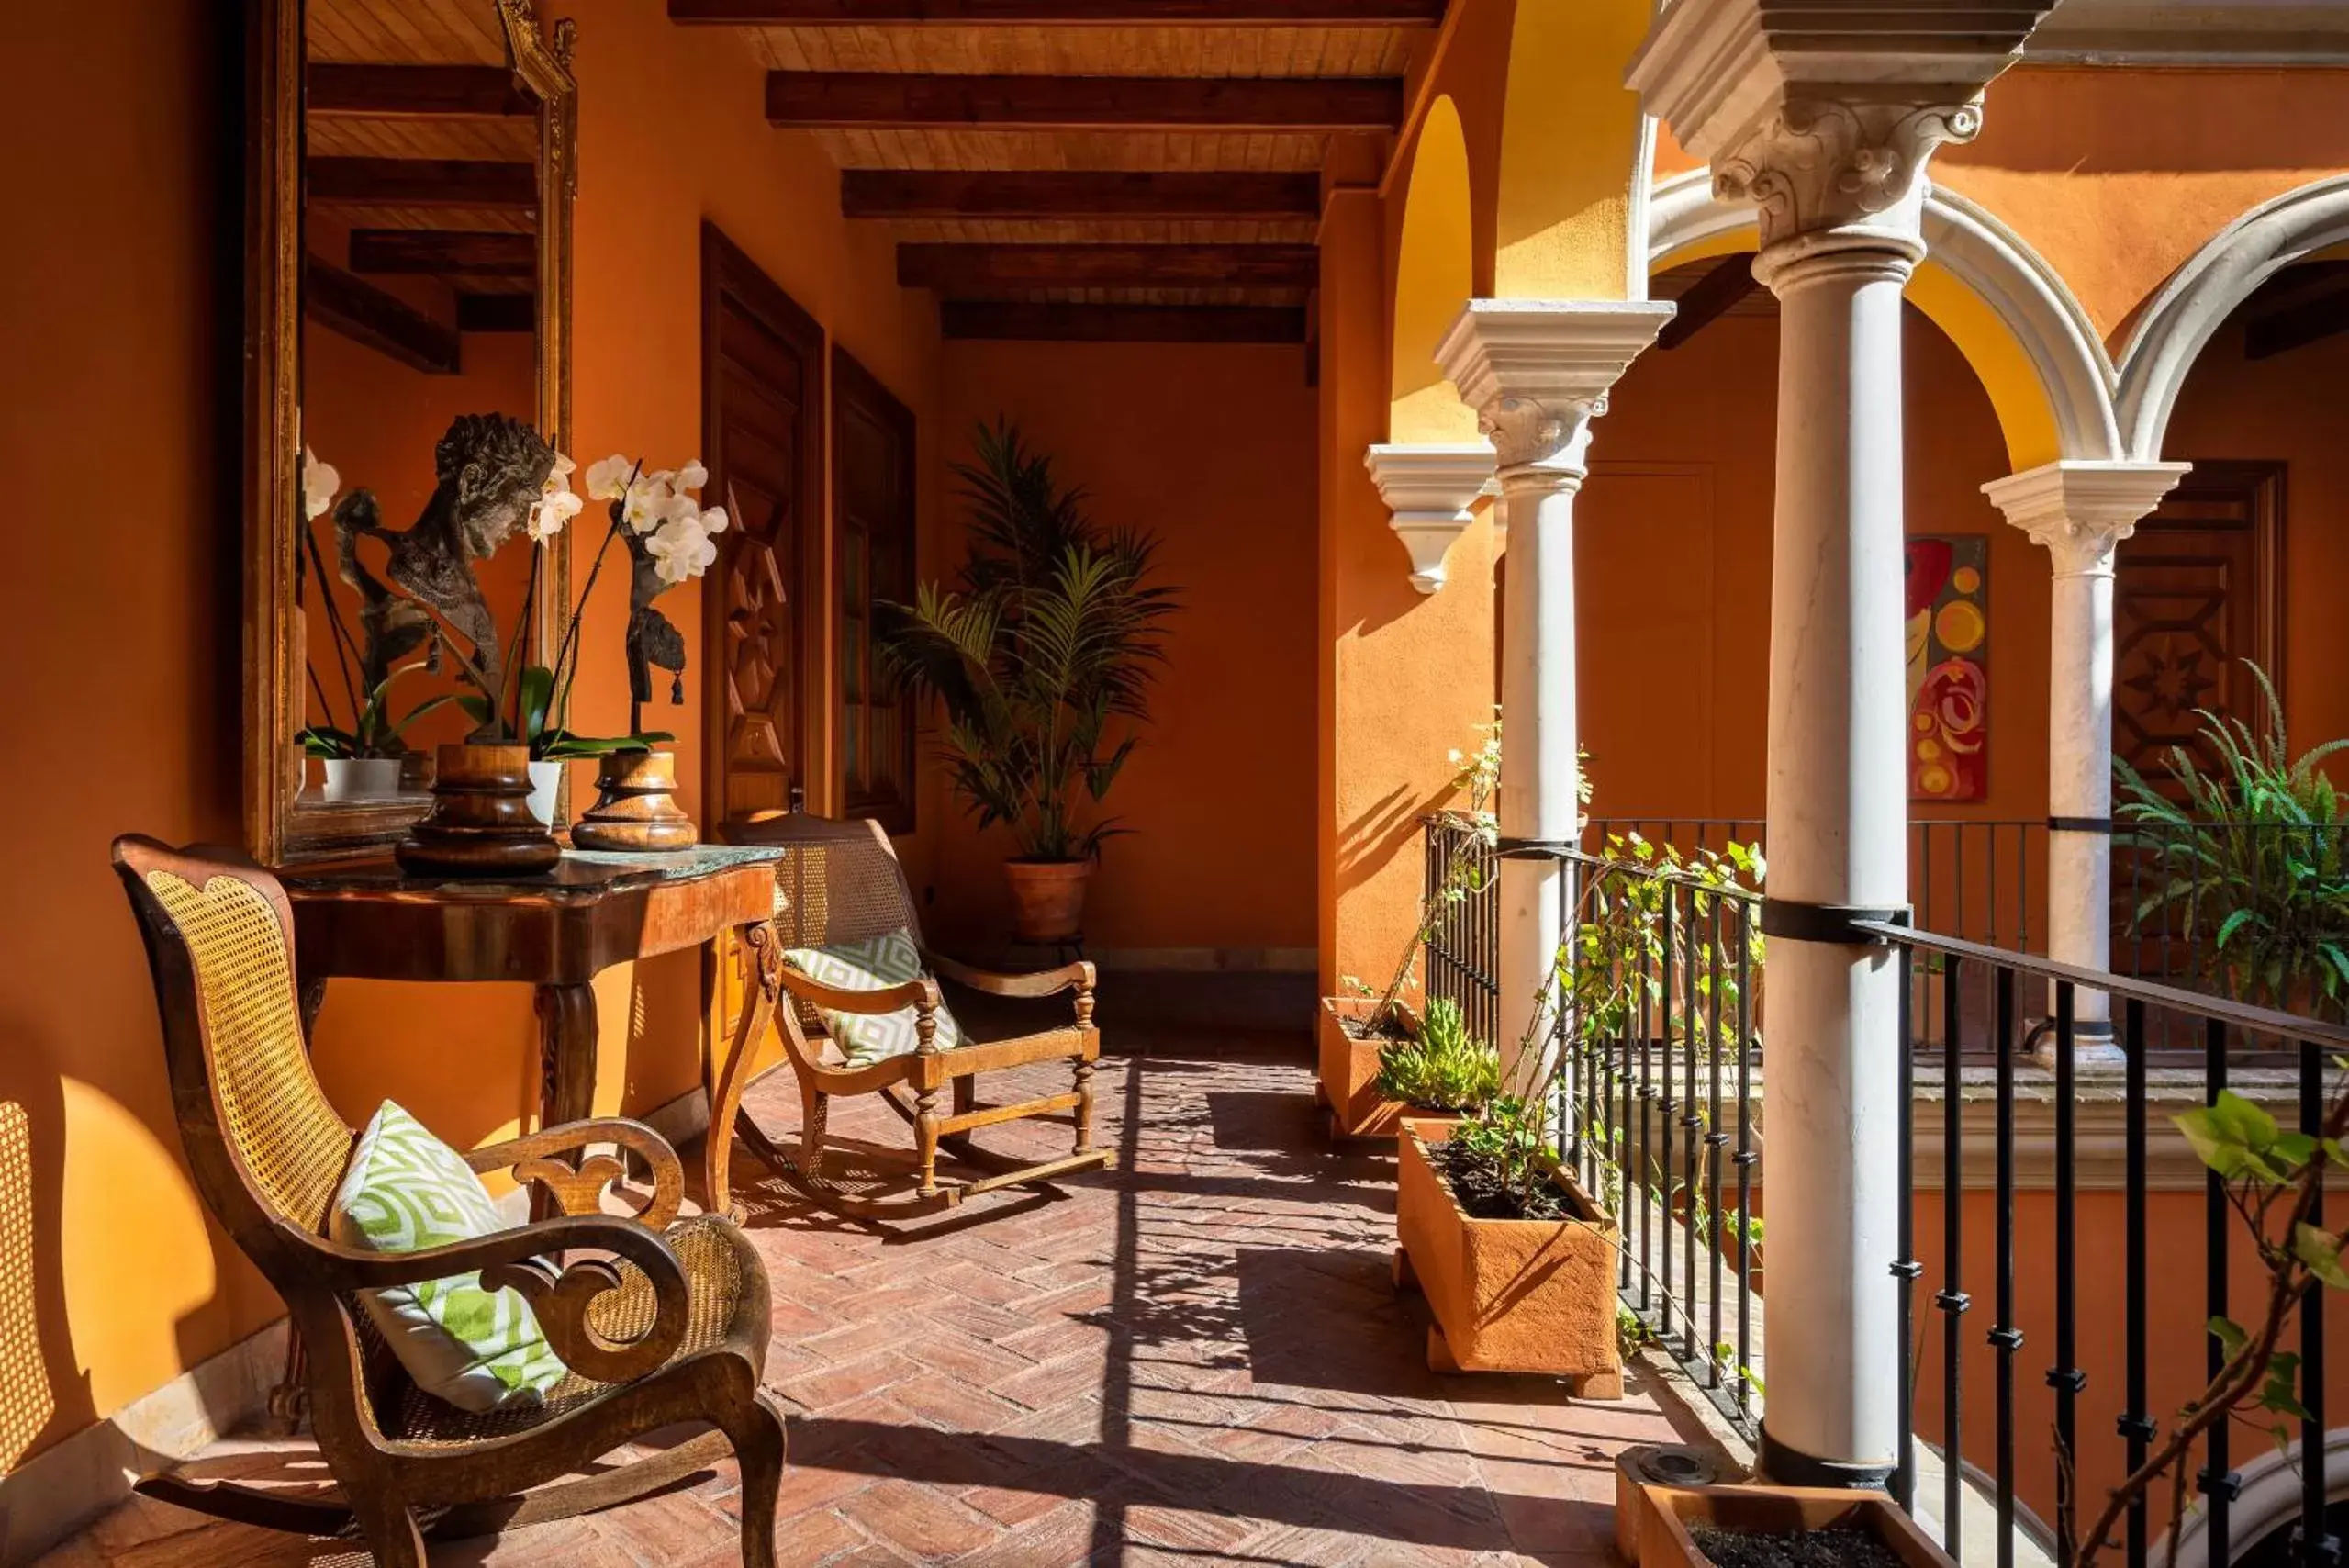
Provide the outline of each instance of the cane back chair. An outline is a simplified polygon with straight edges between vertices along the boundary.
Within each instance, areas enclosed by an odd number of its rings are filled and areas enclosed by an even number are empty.
[[[305,1383],[318,1445],[341,1493],[303,1495],[158,1474],[139,1484],[143,1494],[218,1517],[304,1534],[359,1536],[381,1565],[423,1568],[422,1527],[443,1538],[474,1536],[606,1507],[673,1485],[733,1449],[742,1465],[744,1562],[770,1568],[786,1433],[779,1409],[759,1386],[771,1325],[764,1266],[741,1232],[722,1218],[675,1219],[684,1182],[677,1156],[649,1126],[621,1119],[587,1120],[481,1148],[464,1157],[476,1172],[506,1169],[550,1192],[561,1215],[473,1240],[408,1253],[371,1253],[339,1245],[327,1236],[328,1213],[358,1137],[324,1097],[308,1058],[296,999],[291,907],[268,873],[173,851],[151,839],[129,835],[115,842],[112,859],[138,915],[158,999],[176,1118],[196,1187],[209,1210],[284,1298],[306,1350]],[[413,1384],[352,1293],[478,1271],[487,1289],[512,1288],[527,1301],[569,1375],[532,1407],[468,1415]],[[632,1218],[603,1215],[599,1202],[621,1164],[587,1145],[617,1144],[643,1158],[654,1173],[654,1196]],[[587,1473],[597,1459],[653,1429],[684,1421],[716,1429],[626,1466]]]
[[[728,1121],[758,1158],[828,1208],[858,1218],[919,1217],[992,1190],[1035,1184],[1112,1162],[1113,1150],[1094,1146],[1092,1079],[1099,1054],[1092,964],[1083,961],[1013,976],[980,970],[933,952],[924,945],[914,903],[887,833],[875,822],[840,822],[796,810],[729,823],[729,841],[785,850],[777,865],[777,949],[811,949],[908,933],[920,955],[921,976],[884,990],[854,991],[827,986],[777,958],[782,998],[776,1020],[802,1098],[802,1128],[799,1158],[786,1156],[746,1113],[712,1125],[710,1138],[724,1137]],[[835,1096],[875,1093],[913,1130],[915,1183],[911,1191],[880,1195],[853,1191],[826,1172],[829,1102]],[[943,1003],[939,979],[994,998],[1041,999],[1073,991],[1072,1024],[1005,1039],[939,1047],[936,1015]],[[914,1008],[916,1047],[901,1054],[853,1064],[826,1033],[819,1010],[874,1016],[896,1013]],[[972,1130],[1017,1119],[1066,1114],[1074,1121],[1073,1151],[1038,1162],[1023,1162],[973,1143]],[[1073,1080],[1069,1092],[1009,1104],[981,1104],[975,1094],[978,1074],[1052,1060],[1068,1061]],[[973,1174],[941,1173],[941,1151]],[[952,1111],[941,1114],[940,1094],[951,1087]],[[722,1077],[738,1083],[744,1063],[735,1062]],[[738,1108],[738,1092],[721,1102]]]

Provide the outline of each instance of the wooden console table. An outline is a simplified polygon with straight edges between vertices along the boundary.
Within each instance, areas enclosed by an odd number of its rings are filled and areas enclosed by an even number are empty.
[[[535,878],[471,880],[409,875],[388,858],[293,868],[279,877],[293,908],[306,1038],[332,978],[439,982],[509,981],[534,985],[540,1023],[543,1126],[558,1126],[591,1115],[598,1037],[593,977],[615,964],[715,943],[729,930],[737,934],[746,1001],[730,1050],[711,1049],[704,1067],[712,1127],[705,1155],[706,1193],[726,1193],[732,1127],[757,1040],[773,1016],[778,958],[768,923],[774,910],[776,849],[704,846],[670,854],[620,854],[567,849],[554,872]]]

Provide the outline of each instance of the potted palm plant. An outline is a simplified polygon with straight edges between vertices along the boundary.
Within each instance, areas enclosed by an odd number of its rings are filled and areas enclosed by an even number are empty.
[[[1048,456],[1025,444],[1017,428],[1000,420],[975,432],[976,462],[954,465],[969,516],[970,553],[952,583],[921,582],[913,604],[887,606],[882,644],[887,667],[910,693],[935,696],[944,715],[941,753],[952,785],[983,829],[1000,823],[1009,829],[1016,852],[1005,862],[1019,941],[1042,944],[1068,941],[1078,935],[1087,884],[1104,840],[1125,830],[1094,812],[1136,745],[1176,590],[1152,580],[1157,541],[1136,531],[1102,528],[1086,516],[1083,492],[1058,485]]]

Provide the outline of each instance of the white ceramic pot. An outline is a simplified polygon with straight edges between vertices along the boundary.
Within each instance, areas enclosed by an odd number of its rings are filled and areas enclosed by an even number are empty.
[[[393,797],[398,794],[402,765],[401,758],[330,758],[323,761],[324,777],[323,798],[331,802]]]
[[[564,763],[559,760],[533,760],[529,763],[529,775],[532,788],[528,802],[532,814],[543,824],[551,828],[556,825],[557,792],[564,770]]]

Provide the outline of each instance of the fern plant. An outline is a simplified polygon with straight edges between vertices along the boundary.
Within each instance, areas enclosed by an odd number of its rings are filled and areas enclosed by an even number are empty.
[[[2349,867],[2343,853],[2349,839],[2349,808],[2319,765],[2349,744],[2336,739],[2292,757],[2276,693],[2265,672],[2246,659],[2264,694],[2267,722],[2264,737],[2241,719],[2198,711],[2201,739],[2214,763],[2207,767],[2183,747],[2172,747],[2164,762],[2175,790],[2168,794],[2118,759],[2115,772],[2126,798],[2114,813],[2126,826],[2117,842],[2140,852],[2140,875],[2153,879],[2131,913],[2138,928],[2158,915],[2200,949],[2205,980],[2242,1001],[2339,1017],[2349,1012]]]
[[[1094,812],[1137,745],[1136,727],[1148,721],[1147,690],[1164,655],[1165,619],[1176,609],[1177,589],[1152,581],[1157,542],[1137,531],[1102,529],[1086,516],[1083,492],[1058,484],[1048,455],[1028,446],[1016,427],[999,421],[976,431],[977,462],[954,465],[969,518],[970,554],[954,583],[919,583],[914,604],[885,606],[881,649],[886,667],[910,693],[936,697],[943,713],[941,754],[955,789],[982,826],[1006,824],[1023,860],[1093,859],[1104,839],[1124,830]]]

